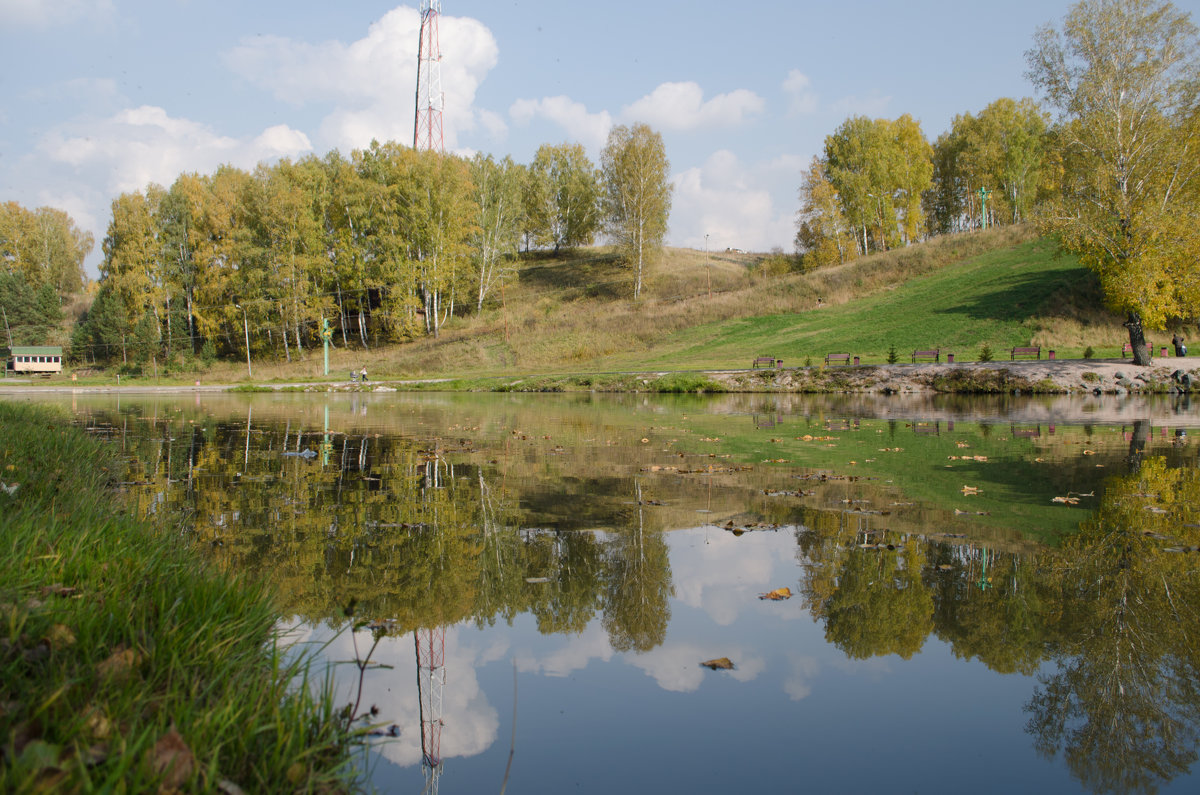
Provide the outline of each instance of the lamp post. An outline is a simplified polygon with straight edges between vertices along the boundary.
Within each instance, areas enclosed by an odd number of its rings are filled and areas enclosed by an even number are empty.
[[[252,373],[250,353],[248,329],[248,318],[246,310],[241,304],[235,304],[235,307],[242,310],[243,314],[246,350],[246,357],[247,363],[248,375],[252,380]]]

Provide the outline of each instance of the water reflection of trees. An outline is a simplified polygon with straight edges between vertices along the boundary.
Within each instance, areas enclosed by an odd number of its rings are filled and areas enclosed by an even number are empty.
[[[357,599],[360,615],[396,618],[405,629],[471,621],[483,626],[531,614],[544,633],[579,633],[598,618],[616,650],[648,651],[665,641],[673,577],[657,509],[639,493],[638,478],[572,476],[569,483],[549,478],[537,487],[488,465],[392,436],[337,436],[322,453],[329,463],[284,454],[319,448],[322,434],[300,435],[286,424],[259,427],[211,422],[174,435],[165,432],[132,451],[131,480],[142,510],[180,531],[233,570],[253,570],[276,583],[288,610],[307,620],[337,622],[346,601]],[[830,641],[852,658],[917,654],[932,633],[962,658],[979,660],[995,671],[1030,675],[1051,668],[1026,707],[1034,745],[1047,756],[1062,753],[1074,775],[1096,792],[1147,792],[1195,763],[1200,723],[1200,646],[1196,643],[1200,597],[1195,551],[1200,543],[1200,487],[1194,463],[1146,455],[1149,426],[1134,424],[1128,432],[1127,475],[1106,481],[1096,514],[1059,549],[989,548],[967,538],[893,532],[866,511],[773,506],[775,522],[795,525],[801,596]],[[566,523],[533,527],[529,518],[571,513],[550,503],[553,493],[586,497]]]
[[[341,622],[343,606],[354,599],[360,616],[394,619],[403,628],[442,626],[469,620],[482,624],[513,620],[524,612],[534,615],[542,632],[579,633],[598,616],[617,650],[649,651],[665,639],[672,589],[668,552],[659,527],[634,482],[620,495],[610,478],[592,494],[610,494],[603,514],[609,522],[594,532],[521,526],[523,495],[508,491],[501,478],[477,465],[451,463],[443,450],[394,437],[338,436],[324,448],[325,435],[311,432],[304,439],[289,427],[212,423],[179,435],[147,438],[132,455],[130,476],[142,512],[179,531],[231,570],[252,572],[275,583],[286,610],[309,622]],[[587,484],[575,481],[571,489],[588,491]],[[307,450],[321,451],[313,456],[296,455]]]
[[[1130,430],[1129,475],[1108,480],[1097,512],[1059,549],[1034,553],[994,551],[956,539],[938,540],[864,529],[833,511],[804,511],[797,531],[802,593],[814,619],[824,623],[827,639],[852,657],[915,653],[931,631],[949,644],[957,656],[977,659],[999,672],[1032,674],[1053,662],[1026,708],[1035,745],[1046,756],[1062,753],[1070,769],[1089,789],[1099,792],[1149,792],[1191,768],[1200,742],[1200,573],[1195,562],[1200,543],[1200,476],[1194,467],[1171,466],[1165,457],[1144,458],[1145,428]]]
[[[1099,792],[1150,792],[1189,768],[1196,760],[1200,711],[1199,582],[1194,555],[1180,550],[1196,548],[1200,515],[1200,480],[1195,469],[1170,469],[1162,458],[1141,460],[1142,441],[1135,432],[1130,446],[1135,473],[1109,481],[1100,509],[1065,546],[1054,573],[1060,584],[1062,624],[1069,629],[1050,649],[1058,671],[1045,677],[1027,708],[1030,718],[1028,727],[1040,752],[1051,755],[1062,752],[1070,768],[1089,789]]]

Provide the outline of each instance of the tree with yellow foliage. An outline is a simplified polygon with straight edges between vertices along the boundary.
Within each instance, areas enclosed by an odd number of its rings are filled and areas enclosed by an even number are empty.
[[[1125,314],[1136,364],[1149,365],[1143,327],[1162,329],[1169,320],[1195,318],[1200,295],[1197,260],[1200,255],[1200,107],[1200,50],[1197,46],[1197,30],[1186,13],[1161,0],[1082,0],[1067,13],[1061,33],[1049,26],[1040,30],[1027,56],[1030,78],[1060,115],[1058,135],[1064,169],[1061,197],[1042,218],[1042,227],[1098,274],[1110,307]]]

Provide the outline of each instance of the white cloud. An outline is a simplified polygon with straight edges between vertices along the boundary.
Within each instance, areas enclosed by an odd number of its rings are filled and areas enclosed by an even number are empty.
[[[729,656],[736,666],[733,670],[712,672],[698,663],[714,656],[711,649],[703,649],[693,644],[663,645],[643,654],[625,656],[626,661],[651,676],[661,689],[676,692],[692,692],[698,689],[706,676],[727,676],[742,682],[754,680],[766,667],[763,659],[753,656],[739,648],[724,650],[721,656]]]
[[[189,171],[209,172],[224,162],[251,169],[258,161],[285,156],[296,156],[312,150],[312,145],[303,133],[281,125],[270,128],[253,139],[243,140],[217,134],[209,126],[187,119],[172,117],[162,108],[152,105],[123,110],[106,119],[73,122],[51,131],[38,146],[39,151],[52,161],[70,167],[78,175],[87,175],[91,184],[102,185],[113,194],[142,189],[149,183],[169,185],[182,173]]]
[[[320,126],[322,143],[345,150],[366,147],[372,139],[411,142],[413,127],[412,98],[415,84],[420,16],[415,8],[401,6],[390,11],[370,26],[365,36],[353,42],[328,41],[314,44],[276,36],[250,37],[224,55],[225,63],[245,80],[272,92],[276,98],[294,105],[333,104]],[[475,19],[440,15],[438,25],[442,85],[454,87],[444,95],[443,130],[445,148],[452,150],[458,146],[458,135],[481,124],[490,132],[496,132],[495,113],[485,119],[473,106],[479,85],[498,60],[498,46],[489,29]]]
[[[731,626],[742,612],[756,605],[756,594],[771,589],[761,584],[771,583],[779,551],[770,545],[751,546],[729,533],[718,531],[707,535],[705,543],[694,548],[681,547],[672,549],[672,568],[675,572],[676,600],[683,604],[703,609],[718,626]]]
[[[789,100],[788,115],[795,115],[811,113],[816,110],[818,98],[816,93],[812,90],[810,78],[798,70],[794,69],[789,72],[782,85],[784,91],[788,96]]]
[[[583,144],[589,150],[598,151],[605,145],[609,131],[613,124],[611,115],[606,111],[591,114],[583,104],[576,102],[565,96],[546,97],[540,100],[520,99],[513,103],[508,114],[519,124],[527,124],[538,118],[546,119],[562,127],[573,140]]]
[[[790,672],[784,683],[784,690],[792,700],[797,701],[804,699],[811,693],[812,681],[818,673],[820,667],[816,658],[809,655],[792,654],[787,655]]]
[[[570,637],[566,643],[543,657],[539,658],[530,651],[523,651],[516,654],[517,669],[523,672],[542,673],[548,676],[563,677],[574,671],[584,669],[592,659],[606,661],[611,659],[614,654],[606,632],[598,622],[591,622],[583,632]]]
[[[623,120],[644,122],[657,129],[684,130],[739,125],[749,117],[762,111],[765,104],[764,100],[753,92],[743,89],[720,95],[704,102],[702,89],[696,82],[669,82],[660,85],[648,95],[625,107],[620,115]]]
[[[795,204],[790,200],[799,184],[799,174],[781,173],[768,162],[749,168],[727,149],[714,152],[701,166],[684,170],[672,178],[675,188],[671,219],[673,244],[703,249],[706,233],[710,251],[719,251],[728,247],[754,251],[767,251],[777,246],[790,251],[794,230]],[[790,201],[781,209],[775,198],[775,183],[782,182]]]
[[[12,26],[48,27],[108,17],[114,12],[112,0],[0,0],[0,24]]]

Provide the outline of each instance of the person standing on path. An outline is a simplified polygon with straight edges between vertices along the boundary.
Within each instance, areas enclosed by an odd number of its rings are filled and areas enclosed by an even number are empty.
[[[1174,347],[1176,357],[1183,357],[1187,355],[1187,349],[1183,338],[1177,333],[1172,337],[1172,343]]]
[[[362,383],[366,383],[368,380],[367,370],[365,366],[363,366],[360,372],[360,379]]]

